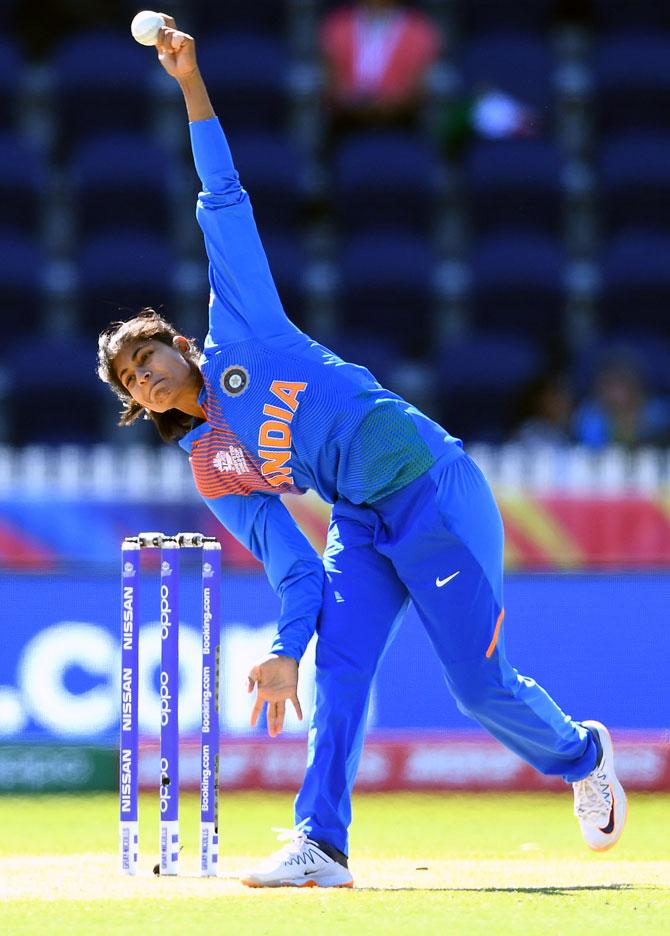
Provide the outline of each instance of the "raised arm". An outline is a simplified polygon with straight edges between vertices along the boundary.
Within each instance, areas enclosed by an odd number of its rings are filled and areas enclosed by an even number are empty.
[[[168,74],[178,82],[184,96],[188,117],[191,122],[207,120],[215,116],[206,88],[198,67],[195,48],[195,42],[192,36],[177,29],[175,20],[167,14],[161,14],[167,25],[159,31],[156,47],[159,61]]]
[[[205,344],[206,353],[219,346],[253,337],[262,340],[298,332],[284,313],[255,223],[248,195],[240,183],[225,136],[213,109],[197,63],[194,38],[176,29],[173,18],[165,16],[167,26],[160,30],[157,46],[159,60],[164,69],[177,81],[183,93],[190,125],[191,140],[195,164],[203,189],[198,199],[197,218],[203,232],[210,264],[209,275],[211,294],[208,335]]]

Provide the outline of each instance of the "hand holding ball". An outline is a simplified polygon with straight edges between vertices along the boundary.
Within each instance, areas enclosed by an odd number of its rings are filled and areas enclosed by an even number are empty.
[[[136,41],[146,46],[155,46],[158,60],[168,74],[179,82],[198,75],[198,70],[195,52],[195,42],[192,36],[178,29],[173,17],[168,14],[163,14],[152,11],[142,11],[133,18],[131,25],[131,33]]]
[[[146,46],[150,46],[155,45],[158,38],[159,30],[167,25],[161,14],[153,11],[146,10],[138,13],[133,19],[131,23],[131,33],[134,39],[139,43]]]

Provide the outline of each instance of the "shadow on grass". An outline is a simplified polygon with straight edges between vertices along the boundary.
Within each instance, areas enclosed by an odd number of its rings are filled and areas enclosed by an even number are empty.
[[[468,893],[498,893],[521,894],[535,894],[549,896],[559,896],[577,893],[604,891],[665,890],[655,885],[633,884],[598,884],[596,885],[556,886],[496,887],[468,887],[430,886],[426,887],[416,886],[386,887],[365,886],[354,888],[358,891],[406,891]]]

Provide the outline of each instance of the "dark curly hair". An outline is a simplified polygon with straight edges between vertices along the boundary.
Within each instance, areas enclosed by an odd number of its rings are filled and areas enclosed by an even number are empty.
[[[120,381],[113,367],[113,361],[126,342],[138,339],[160,341],[172,347],[174,338],[181,334],[177,329],[152,308],[146,308],[129,320],[113,322],[100,333],[98,343],[98,374],[101,380],[109,385],[124,404],[118,425],[129,426],[141,416],[151,419],[155,424],[162,439],[167,442],[178,440],[192,428],[192,417],[174,408],[162,413],[154,412],[144,408],[134,400]],[[198,364],[200,352],[195,342],[190,339],[188,350],[181,353],[200,380],[201,374]]]

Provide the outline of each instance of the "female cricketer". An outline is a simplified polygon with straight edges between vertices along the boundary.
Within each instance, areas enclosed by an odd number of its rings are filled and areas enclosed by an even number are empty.
[[[299,661],[316,630],[316,695],[305,778],[295,803],[295,825],[287,845],[242,877],[249,886],[353,886],[347,858],[352,788],[359,763],[372,679],[411,599],[429,636],[458,707],[542,773],[560,775],[574,786],[575,809],[586,843],[595,850],[609,849],[621,835],[627,809],[625,794],[615,775],[610,735],[601,723],[572,721],[533,679],[519,675],[505,657],[503,628],[503,531],[499,511],[486,481],[459,441],[397,395],[384,389],[366,369],[347,363],[300,331],[287,319],[275,288],[244,188],[197,66],[194,41],[168,17],[157,42],[159,62],[181,87],[188,115],[195,166],[202,184],[196,210],[209,260],[209,326],[203,353],[152,309],[108,327],[99,338],[99,372],[123,400],[122,425],[146,413],[166,440],[176,440],[190,455],[196,487],[221,523],[261,560],[282,606],[272,650],[248,674],[249,691],[257,690],[252,724],[266,703],[269,735],[280,733],[288,700],[301,715],[297,692]],[[284,507],[279,495],[312,489],[333,506],[325,556],[319,559]]]

